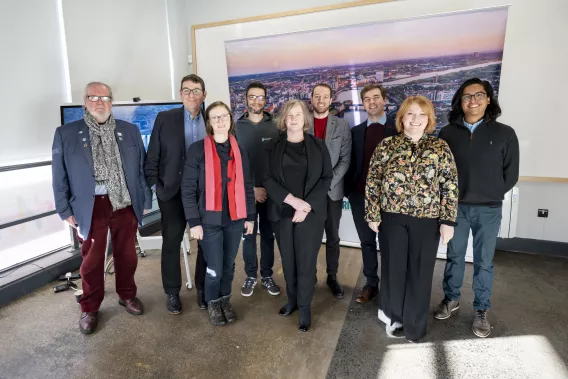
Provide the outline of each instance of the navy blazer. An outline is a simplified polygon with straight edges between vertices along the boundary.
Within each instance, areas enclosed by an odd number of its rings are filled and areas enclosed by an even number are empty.
[[[83,119],[58,127],[55,132],[52,149],[52,184],[56,210],[63,221],[73,215],[78,225],[78,234],[83,239],[87,238],[90,229],[94,203],[95,184],[94,171],[89,131],[87,124]],[[134,212],[141,225],[144,209],[152,209],[152,195],[143,171],[146,154],[140,132],[136,126],[125,121],[116,120],[115,137],[118,144],[124,173]]]
[[[350,166],[344,181],[344,193],[347,198],[351,194],[357,184],[357,178],[362,174],[365,137],[367,125],[367,119],[365,121],[351,129],[352,139],[352,144]],[[395,124],[395,120],[391,117],[387,115],[387,120],[384,126],[384,138],[396,135],[397,133]]]

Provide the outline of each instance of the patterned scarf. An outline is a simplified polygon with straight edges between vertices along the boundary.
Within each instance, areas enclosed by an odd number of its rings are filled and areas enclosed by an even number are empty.
[[[118,145],[114,134],[116,123],[112,113],[104,124],[99,124],[93,116],[85,109],[84,114],[84,119],[89,128],[89,132],[90,138],[96,184],[105,186],[107,190],[113,211],[119,210],[131,205],[131,199],[128,190],[122,166],[122,162]]]

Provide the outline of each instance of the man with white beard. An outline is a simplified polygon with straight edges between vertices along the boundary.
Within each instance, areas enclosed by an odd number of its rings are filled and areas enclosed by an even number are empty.
[[[235,128],[236,139],[248,154],[253,176],[257,218],[254,225],[253,234],[243,235],[243,257],[245,265],[246,278],[241,290],[242,296],[248,297],[252,295],[257,281],[258,264],[257,253],[257,231],[260,230],[260,247],[261,251],[260,266],[261,281],[262,285],[272,296],[280,295],[280,288],[272,278],[273,273],[272,269],[274,262],[274,236],[270,221],[267,219],[266,192],[262,185],[262,169],[264,160],[263,155],[264,150],[263,143],[278,137],[279,133],[271,114],[264,110],[267,99],[267,89],[261,82],[251,82],[247,87],[245,94],[247,110],[236,123]]]
[[[326,244],[327,284],[335,298],[343,298],[344,291],[337,279],[339,261],[340,245],[339,230],[344,193],[344,178],[349,168],[351,157],[351,133],[350,128],[346,120],[338,118],[329,112],[333,96],[332,88],[327,83],[319,83],[313,88],[311,101],[314,111],[314,128],[308,132],[324,140],[329,152],[333,169],[333,177],[327,199],[327,217],[325,226]]]

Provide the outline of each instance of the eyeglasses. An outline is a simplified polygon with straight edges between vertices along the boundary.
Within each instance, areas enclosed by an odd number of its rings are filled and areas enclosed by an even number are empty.
[[[212,123],[217,123],[221,121],[221,120],[226,121],[229,119],[230,114],[226,114],[218,116],[213,116],[208,119],[210,119]]]
[[[266,97],[265,96],[253,95],[248,95],[248,99],[252,101],[256,100],[261,101],[265,100]]]
[[[481,101],[485,99],[487,95],[487,93],[483,92],[478,92],[472,95],[469,94],[461,96],[462,102],[466,103],[470,102],[473,97],[476,101]]]
[[[87,99],[92,102],[98,102],[99,99],[103,102],[107,103],[112,101],[112,97],[108,96],[87,96]]]
[[[204,91],[200,89],[193,89],[183,88],[181,91],[182,94],[186,96],[188,96],[191,94],[195,95],[193,96],[198,96],[202,95]]]

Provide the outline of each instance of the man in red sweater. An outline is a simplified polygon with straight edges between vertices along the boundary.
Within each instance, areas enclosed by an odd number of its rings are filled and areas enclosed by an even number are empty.
[[[347,121],[339,118],[329,113],[333,95],[332,89],[327,83],[320,83],[313,88],[311,101],[314,109],[314,123],[313,134],[317,137],[322,138],[325,142],[329,152],[333,169],[333,179],[328,193],[327,204],[327,217],[325,226],[326,244],[327,284],[335,298],[343,298],[344,291],[337,279],[340,247],[339,230],[340,221],[342,214],[342,206],[344,194],[344,177],[349,168],[351,156],[351,132]]]

